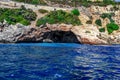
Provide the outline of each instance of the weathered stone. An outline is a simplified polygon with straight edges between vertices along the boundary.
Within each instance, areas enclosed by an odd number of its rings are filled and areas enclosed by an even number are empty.
[[[72,31],[76,35],[79,41],[82,43],[86,43],[86,44],[107,44],[107,41],[103,40],[98,37],[97,37],[99,35],[99,31],[96,26],[93,26],[93,25],[87,25],[87,26],[76,26],[72,28]],[[88,31],[89,31],[89,34]],[[87,26],[89,26],[87,27]],[[87,32],[86,32],[87,31]]]
[[[60,24],[54,25],[56,24],[52,25],[48,24],[45,26],[41,28],[37,27],[35,28],[27,26],[24,26],[20,24],[16,24],[18,25],[10,25],[7,27],[4,26],[1,32],[0,33],[0,42],[3,43],[9,43],[26,42],[47,42],[54,43],[52,42],[61,43],[75,43],[92,44],[119,44],[120,42],[120,35],[119,37],[120,32],[114,32],[113,34],[109,35],[105,33],[100,33],[97,27],[93,25],[87,25],[75,26],[63,24],[59,25]]]
[[[98,38],[103,40],[107,41],[108,37],[108,34],[104,33],[99,33],[99,35],[97,35]]]

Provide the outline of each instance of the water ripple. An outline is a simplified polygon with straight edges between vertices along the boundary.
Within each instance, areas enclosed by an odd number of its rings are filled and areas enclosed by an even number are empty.
[[[90,45],[70,44],[60,44],[56,43],[58,44],[5,44],[0,44],[0,80],[119,80],[120,78],[120,45],[102,46],[94,45]]]

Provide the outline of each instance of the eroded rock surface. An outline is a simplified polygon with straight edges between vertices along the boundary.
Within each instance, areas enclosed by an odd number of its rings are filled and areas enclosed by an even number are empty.
[[[14,25],[9,25],[6,23],[1,23],[0,26],[0,42],[3,43],[9,43],[26,42],[48,42],[52,43],[50,42],[61,43],[74,43],[91,44],[120,44],[120,35],[119,37],[120,32],[119,30],[114,32],[112,33],[114,34],[109,35],[105,33],[100,33],[97,27],[98,26],[91,25],[89,24],[85,26],[86,25],[76,26],[61,24],[56,24],[52,25],[48,24],[44,26],[38,27],[34,27],[24,26],[20,24]]]
[[[0,42],[3,43],[8,43],[23,42],[56,42],[65,43],[63,42],[67,43],[65,42],[70,43],[68,42],[72,43],[70,42],[75,43],[73,42],[78,43],[80,42],[77,39],[77,38],[73,32],[71,32],[71,27],[73,26],[63,26],[65,25],[61,26],[54,25],[50,26],[52,25],[47,25],[43,27],[39,28],[35,28],[27,26],[24,26],[20,24],[14,25],[5,26],[6,24],[4,25],[3,23],[1,26],[0,38]]]

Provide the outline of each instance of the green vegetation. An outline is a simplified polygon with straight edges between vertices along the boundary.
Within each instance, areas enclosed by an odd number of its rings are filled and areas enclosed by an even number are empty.
[[[115,2],[114,0],[105,0],[101,1],[97,0],[93,2],[89,0],[68,0],[70,1],[66,0],[44,0],[46,1],[42,0],[13,0],[16,1],[28,3],[33,4],[39,5],[37,4],[47,5],[47,2],[50,2],[56,4],[60,4],[72,6],[77,7],[78,6],[82,6],[80,5],[87,7],[88,7],[92,5],[102,6],[111,5],[112,3],[113,6],[117,4],[119,4],[119,2]]]
[[[47,4],[43,1],[45,0],[13,0],[16,1],[27,3],[34,4],[36,5],[39,4],[45,5]]]
[[[105,28],[100,28],[99,31],[101,32],[105,32]]]
[[[115,2],[114,0],[103,0],[103,2],[106,6],[107,5],[113,4],[114,6]]]
[[[113,18],[112,20],[112,16],[114,16],[114,13],[103,13],[100,17],[104,19],[107,18],[110,20],[110,23],[106,25],[108,33],[111,34],[114,30],[118,30],[119,28],[119,27],[116,23],[115,25]],[[95,23],[100,26],[101,26],[101,21],[100,20],[96,20],[96,22]],[[101,32],[105,32],[105,29],[104,28],[100,28],[99,31]]]
[[[107,18],[111,21],[109,22],[114,22],[114,19],[113,21],[112,16],[114,16],[114,13],[103,13],[100,17],[104,19]]]
[[[66,11],[58,10],[56,11],[52,11],[48,14],[45,16],[41,18],[37,21],[37,26],[44,25],[47,23],[51,24],[60,23],[70,24],[75,25],[80,25],[81,23],[78,17],[79,16],[74,15],[70,13],[64,12]]]
[[[85,31],[85,33],[92,33],[89,31]]]
[[[92,22],[93,21],[89,20],[85,23],[88,24],[92,24]]]
[[[94,22],[99,26],[102,26],[102,23],[100,19],[98,19]]]
[[[104,19],[107,18],[111,18],[113,16],[111,14],[107,13],[103,13],[100,17]]]
[[[112,10],[116,10],[115,11],[119,10],[119,6],[118,8],[117,5],[114,5]],[[120,5],[120,4],[119,3],[119,5]]]
[[[107,24],[107,30],[110,35],[114,30],[118,30],[119,28],[120,27],[116,24],[114,23],[111,23]]]
[[[80,14],[80,13],[78,9],[74,9],[70,12],[73,14],[77,16],[81,15]]]
[[[34,21],[36,18],[36,14],[30,9],[26,9],[22,7],[23,8],[17,9],[12,9],[4,8],[0,8],[0,16],[1,14],[0,18],[0,22],[3,22],[5,18],[5,20],[10,24],[13,24],[20,23],[24,25],[29,25],[30,23],[30,21]]]
[[[48,11],[44,9],[39,9],[39,12],[43,14],[46,13],[48,13]]]
[[[116,1],[112,0],[108,0],[98,1],[98,0],[94,2],[89,2],[89,4],[100,6],[102,6],[113,5],[118,4],[114,2]]]

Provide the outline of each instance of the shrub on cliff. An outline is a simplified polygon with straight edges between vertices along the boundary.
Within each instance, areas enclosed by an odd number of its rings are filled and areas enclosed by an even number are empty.
[[[43,14],[46,13],[48,13],[48,11],[44,9],[39,9],[39,12]]]
[[[77,16],[81,15],[80,14],[80,13],[78,9],[74,9],[70,12],[73,14]]]
[[[107,5],[113,4],[111,5],[115,4],[114,0],[103,0],[103,3]]]
[[[98,19],[94,22],[99,26],[102,26],[102,23],[100,19]]]
[[[111,21],[109,22],[114,22],[114,19],[113,21],[112,16],[114,16],[114,13],[103,13],[100,17],[104,19],[107,18]]]
[[[92,22],[93,21],[89,20],[85,23],[88,24],[92,24]]]
[[[24,8],[14,9],[0,8],[0,16],[1,14],[0,18],[0,22],[3,22],[5,18],[5,20],[10,24],[13,24],[20,23],[24,25],[29,25],[30,23],[30,21],[34,21],[35,20],[37,15],[36,16],[36,12],[35,14],[32,10],[28,9],[24,9],[26,8],[22,9]]]
[[[26,7],[23,5],[21,5],[21,9],[24,10],[26,10]]]
[[[48,19],[45,17],[41,18],[37,21],[37,22],[36,26],[45,25],[47,23]]]
[[[37,14],[31,11],[27,10],[24,14],[21,15],[26,19],[30,21],[34,21],[35,20],[37,15],[35,15]]]
[[[99,31],[101,32],[105,32],[105,28],[100,28]]]
[[[27,20],[20,16],[8,16],[10,17],[6,18],[6,20],[8,23],[9,24],[16,24],[18,22],[24,25],[29,25],[30,23],[31,22]]]
[[[13,0],[16,1],[23,2],[33,4],[39,4],[46,5],[45,1],[43,0]]]
[[[47,15],[43,17],[38,20],[36,25],[38,26],[43,25],[47,23],[51,24],[62,23],[76,25],[80,25],[81,23],[78,17],[79,16],[74,15],[70,13],[64,12],[66,11],[58,10],[57,11],[53,11],[51,12]]]
[[[118,30],[119,28],[120,27],[116,24],[114,23],[111,23],[107,24],[107,30],[110,35],[114,30]]]

